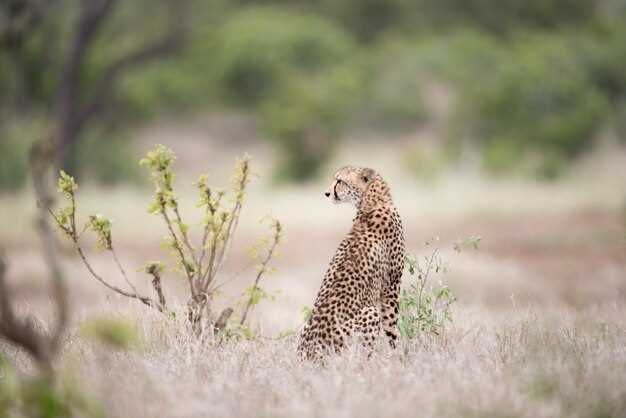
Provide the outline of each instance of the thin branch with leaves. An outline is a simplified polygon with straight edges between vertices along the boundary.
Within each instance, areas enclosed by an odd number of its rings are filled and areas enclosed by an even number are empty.
[[[254,282],[248,291],[249,297],[245,305],[240,321],[240,325],[243,326],[247,318],[248,313],[251,307],[257,304],[263,291],[259,286],[260,281],[263,276],[271,271],[269,265],[282,238],[282,225],[278,220],[274,219],[271,222],[271,226],[273,230],[272,241],[268,248],[265,256],[257,267],[257,274]]]
[[[50,215],[60,229],[73,244],[81,260],[92,276],[107,288],[123,296],[135,299],[150,307],[163,311],[164,307],[147,296],[141,295],[130,281],[115,252],[111,230],[112,222],[101,215],[91,215],[83,230],[92,230],[96,235],[97,239],[96,244],[99,249],[109,251],[112,255],[119,270],[131,289],[125,290],[112,284],[96,272],[88,259],[80,242],[81,233],[77,229],[76,215],[77,211],[76,200],[76,193],[78,186],[74,178],[61,170],[56,189],[63,195],[68,205],[54,212],[52,209],[48,209]]]
[[[159,216],[165,225],[168,234],[163,243],[175,261],[173,268],[184,276],[189,286],[188,316],[195,329],[200,332],[203,318],[218,330],[224,327],[233,312],[233,308],[225,308],[216,320],[212,315],[211,305],[217,291],[223,284],[215,280],[221,271],[235,235],[244,203],[247,187],[251,179],[250,158],[245,156],[237,161],[231,183],[230,193],[214,190],[208,184],[208,175],[202,175],[196,184],[200,197],[197,205],[203,212],[201,239],[198,248],[194,244],[180,209],[179,200],[174,190],[175,175],[173,167],[176,157],[172,150],[158,144],[139,164],[148,167],[154,190],[154,198],[148,209],[149,213]],[[92,276],[107,288],[123,296],[135,299],[164,313],[168,311],[161,278],[166,266],[159,261],[145,264],[144,271],[151,276],[156,299],[140,294],[128,276],[119,259],[113,243],[111,221],[101,215],[91,215],[84,228],[78,233],[76,215],[76,193],[78,186],[72,177],[62,171],[58,183],[58,190],[65,198],[67,205],[55,212],[50,209],[49,214],[62,232],[75,246],[79,256]],[[95,271],[80,244],[81,235],[86,229],[96,233],[98,249],[110,252],[117,267],[128,286],[129,290],[115,286]],[[274,233],[272,242],[265,257],[262,261],[252,288],[257,289],[262,276],[268,272],[268,267],[282,236],[282,225],[274,219],[271,226]],[[246,318],[251,305],[250,300],[245,308],[242,318]],[[230,208],[226,203],[226,196],[230,197]]]
[[[440,240],[436,237],[432,240],[426,242],[426,246],[433,249],[428,254],[420,257],[407,254],[405,261],[411,280],[408,286],[401,291],[399,301],[399,309],[398,328],[404,341],[410,341],[422,334],[440,335],[447,322],[451,321],[451,306],[456,302],[456,298],[450,288],[441,281],[433,284],[433,276],[447,273],[449,267],[442,257],[440,249],[432,246]],[[481,237],[472,236],[465,239],[454,242],[452,248],[457,252],[461,252],[465,248],[473,248],[477,250]]]

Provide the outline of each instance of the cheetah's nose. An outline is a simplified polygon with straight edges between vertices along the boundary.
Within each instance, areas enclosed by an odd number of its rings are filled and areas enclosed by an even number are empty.
[[[324,193],[326,197],[329,197],[330,196],[330,192],[326,192]]]

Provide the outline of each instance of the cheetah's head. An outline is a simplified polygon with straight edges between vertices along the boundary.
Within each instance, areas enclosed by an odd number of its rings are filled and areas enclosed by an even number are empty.
[[[337,171],[334,175],[333,181],[325,194],[334,204],[345,203],[350,203],[358,208],[361,201],[362,197],[370,182],[379,176],[373,169],[361,167],[345,166]]]

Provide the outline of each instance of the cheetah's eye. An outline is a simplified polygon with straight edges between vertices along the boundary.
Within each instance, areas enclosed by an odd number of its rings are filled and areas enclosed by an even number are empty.
[[[364,176],[363,175],[362,179],[366,184],[369,180],[368,177]]]

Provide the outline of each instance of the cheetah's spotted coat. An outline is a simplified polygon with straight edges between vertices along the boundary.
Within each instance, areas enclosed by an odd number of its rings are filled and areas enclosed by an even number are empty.
[[[351,337],[361,338],[364,344],[370,347],[383,329],[393,347],[397,338],[398,299],[405,254],[403,227],[399,214],[393,203],[389,189],[380,175],[371,169],[347,166],[335,172],[334,180],[326,195],[336,203],[353,203],[358,210],[351,230],[341,243],[329,266],[314,304],[311,317],[302,330],[298,350],[303,358],[318,359],[326,352],[339,352]]]

